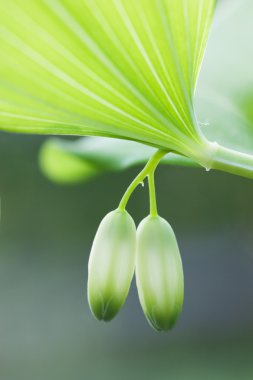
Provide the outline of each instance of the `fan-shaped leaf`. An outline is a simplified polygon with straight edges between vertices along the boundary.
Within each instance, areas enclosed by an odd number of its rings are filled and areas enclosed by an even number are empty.
[[[59,0],[34,1],[30,0],[10,0],[7,7],[4,2],[0,2],[0,61],[0,129],[9,131],[54,134],[95,135],[124,138],[179,152],[205,164],[209,157],[209,146],[201,134],[193,110],[193,95],[216,0],[87,0],[83,1]]]

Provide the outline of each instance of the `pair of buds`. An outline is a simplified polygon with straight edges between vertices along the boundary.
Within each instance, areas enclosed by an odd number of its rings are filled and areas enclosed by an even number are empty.
[[[148,216],[139,225],[137,231],[132,217],[124,210],[116,209],[105,216],[98,229],[92,246],[88,268],[88,299],[91,311],[97,319],[109,321],[116,315],[123,305],[127,296],[133,276],[135,271],[137,288],[140,302],[144,313],[151,326],[158,331],[165,331],[171,329],[180,314],[183,302],[184,286],[182,263],[176,239],[173,230],[167,221],[158,216]]]

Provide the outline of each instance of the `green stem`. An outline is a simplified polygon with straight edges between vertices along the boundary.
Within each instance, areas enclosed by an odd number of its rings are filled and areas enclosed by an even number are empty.
[[[148,178],[149,189],[150,205],[150,215],[154,217],[158,215],[157,210],[156,195],[154,177],[154,169],[153,171],[149,173]]]
[[[150,159],[147,163],[145,167],[143,169],[132,182],[128,188],[127,189],[121,200],[118,208],[123,211],[125,209],[129,199],[132,193],[139,184],[143,182],[143,181],[150,173],[154,173],[154,172],[162,157],[168,153],[168,151],[160,150],[158,150]],[[152,189],[152,197],[154,196],[155,198],[155,190],[153,191]],[[154,207],[154,203],[152,199],[152,208]],[[155,205],[155,210],[156,208],[156,203]]]
[[[251,155],[235,151],[224,147],[217,144],[217,148],[213,156],[213,159],[211,165],[211,169],[214,169],[224,171],[233,174],[253,179],[253,155]]]

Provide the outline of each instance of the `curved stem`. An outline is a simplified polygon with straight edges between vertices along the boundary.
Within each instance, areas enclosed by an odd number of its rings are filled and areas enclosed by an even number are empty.
[[[146,165],[140,173],[135,178],[127,189],[121,200],[118,208],[123,211],[126,207],[128,201],[132,193],[139,184],[142,183],[145,178],[145,177],[149,176],[150,173],[154,173],[154,171],[159,163],[162,157],[168,153],[168,151],[160,150],[158,150],[150,159]]]

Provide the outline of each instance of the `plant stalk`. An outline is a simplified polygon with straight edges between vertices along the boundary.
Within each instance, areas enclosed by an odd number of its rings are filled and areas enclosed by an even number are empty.
[[[128,201],[132,193],[139,184],[143,182],[143,181],[150,173],[154,173],[154,172],[162,157],[168,153],[168,151],[160,150],[158,150],[150,159],[147,163],[143,170],[138,174],[127,189],[121,200],[118,208],[123,211],[126,207]],[[156,196],[155,195],[155,192],[151,191],[152,195]],[[154,207],[154,211],[155,213],[156,204]],[[153,200],[152,202],[152,208],[153,206]]]
[[[151,170],[153,171],[148,174],[149,193],[150,205],[150,214],[153,218],[154,217],[158,215],[157,209],[156,194],[155,188],[154,173],[155,170]]]
[[[217,148],[215,151],[211,165],[211,169],[219,170],[227,172],[232,174],[241,176],[253,179],[253,155],[246,154],[241,152],[226,148],[217,144]]]

